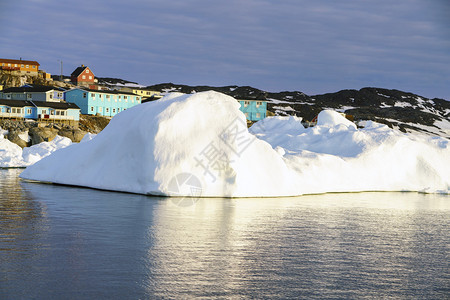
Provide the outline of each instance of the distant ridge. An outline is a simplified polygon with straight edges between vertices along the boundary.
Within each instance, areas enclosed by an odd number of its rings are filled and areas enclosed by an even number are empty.
[[[221,87],[203,86],[192,86],[169,83],[163,83],[146,87],[161,92],[171,92],[192,93],[210,90],[217,91],[231,96],[237,99],[263,99],[268,101],[268,110],[277,115],[283,116],[294,115],[310,121],[321,111],[325,109],[332,109],[353,116],[355,121],[364,120],[370,120],[385,124],[392,128],[396,128],[404,132],[418,132],[450,138],[450,101],[437,98],[431,99],[411,93],[397,90],[372,87],[366,87],[359,90],[343,90],[336,92],[310,96],[298,91],[268,92],[247,86],[225,86]]]

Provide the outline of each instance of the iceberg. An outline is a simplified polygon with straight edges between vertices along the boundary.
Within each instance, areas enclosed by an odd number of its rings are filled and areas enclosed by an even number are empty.
[[[326,110],[319,113],[317,126],[304,128],[299,117],[270,117],[256,123],[248,130],[245,115],[239,110],[240,105],[234,98],[214,91],[191,94],[172,93],[159,100],[138,105],[116,115],[105,129],[92,139],[60,149],[30,166],[19,176],[23,179],[151,195],[203,197],[273,197],[332,192],[397,191],[412,191],[432,193],[450,193],[450,152],[448,140],[444,138],[405,134],[371,121],[362,122],[364,127],[360,128],[337,112]]]
[[[2,132],[6,132],[0,128],[0,168],[21,168],[29,166],[35,163],[41,159],[60,149],[64,148],[72,144],[71,140],[66,137],[56,136],[51,142],[44,142],[28,147],[22,148],[5,138]]]

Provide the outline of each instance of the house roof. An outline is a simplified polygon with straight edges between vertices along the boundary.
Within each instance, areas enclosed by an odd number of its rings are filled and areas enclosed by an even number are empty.
[[[47,107],[57,109],[80,109],[77,105],[73,103],[59,102],[52,102],[36,101],[32,101],[36,106],[41,107]]]
[[[2,91],[0,92],[7,93],[15,93],[34,92],[47,92],[53,90],[58,90],[60,89],[52,86],[35,85],[33,86],[13,87],[5,89]]]
[[[21,107],[30,106],[34,107],[33,103],[31,101],[23,100],[14,100],[0,99],[0,105],[4,105],[12,107]]]
[[[37,66],[41,65],[36,61],[21,60],[7,59],[1,59],[0,57],[0,63],[5,63],[22,64],[37,65]]]
[[[98,90],[86,88],[78,88],[76,89],[82,90],[88,92],[99,93],[110,94],[117,95],[121,94],[135,96],[140,96],[133,93],[120,91],[114,90]]]
[[[83,65],[81,66],[76,68],[71,74],[71,76],[78,77],[84,70],[88,68],[88,67]]]

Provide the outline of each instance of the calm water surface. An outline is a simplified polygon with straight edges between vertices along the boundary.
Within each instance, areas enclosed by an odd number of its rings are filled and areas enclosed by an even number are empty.
[[[449,249],[450,245],[450,197],[443,195],[428,195],[412,193],[369,193],[335,194],[269,199],[202,199],[188,207],[180,207],[173,199],[161,198],[25,182],[16,178],[22,170],[0,170],[0,299],[107,298],[127,299],[192,298],[403,298],[449,299],[450,295]]]

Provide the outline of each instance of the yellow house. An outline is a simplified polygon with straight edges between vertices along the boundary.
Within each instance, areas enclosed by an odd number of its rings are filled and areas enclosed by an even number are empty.
[[[21,60],[7,59],[1,59],[0,57],[0,68],[1,70],[12,71],[17,71],[23,73],[32,73],[36,74],[38,73],[40,64],[38,62],[34,61]]]
[[[155,91],[144,88],[140,88],[124,87],[125,88],[121,88],[120,91],[125,92],[132,93],[140,96],[143,98],[150,98],[152,97],[157,99],[162,98],[161,94],[159,91]]]

